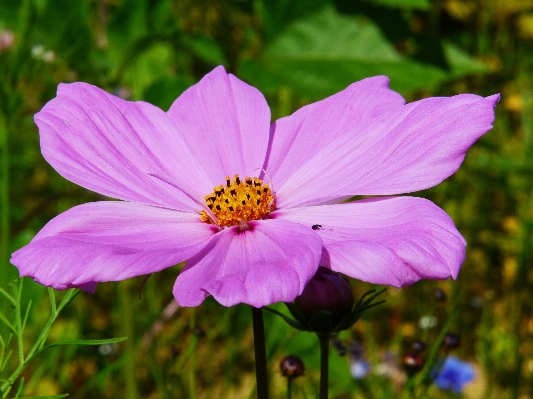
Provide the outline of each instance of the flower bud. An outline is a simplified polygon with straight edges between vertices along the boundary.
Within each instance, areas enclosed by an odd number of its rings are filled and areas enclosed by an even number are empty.
[[[284,376],[290,379],[293,379],[303,374],[305,370],[304,363],[299,357],[295,356],[287,356],[281,360],[280,364],[280,368],[283,375]]]
[[[346,277],[342,275],[324,267],[319,267],[318,271],[312,279],[308,282],[301,295],[295,299],[294,304],[309,321],[313,315],[326,310],[331,321],[332,328],[338,325],[343,318],[351,312],[354,306],[354,296],[350,285]]]
[[[444,338],[444,344],[450,349],[454,349],[459,347],[460,345],[460,338],[457,334],[449,332],[448,334],[447,332]]]
[[[441,289],[436,289],[434,292],[434,297],[437,302],[445,302],[447,298],[447,297],[446,293]]]
[[[402,360],[402,364],[407,373],[412,375],[420,371],[424,367],[425,361],[423,357],[418,354],[412,353],[408,353],[403,356]]]
[[[413,352],[419,354],[424,352],[426,348],[426,344],[422,341],[416,340],[417,341],[413,341],[410,346]]]

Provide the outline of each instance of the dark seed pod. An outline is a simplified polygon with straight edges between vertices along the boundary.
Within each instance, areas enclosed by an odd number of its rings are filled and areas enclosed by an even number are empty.
[[[424,352],[426,348],[426,344],[422,341],[416,340],[417,341],[413,341],[410,346],[412,351],[415,353],[420,354]]]
[[[197,327],[193,329],[193,334],[198,337],[201,338],[205,336],[206,335],[205,330],[199,327]]]
[[[449,332],[448,334],[447,332],[444,338],[444,344],[450,349],[454,349],[459,347],[460,345],[460,338],[458,334],[453,333]]]
[[[444,291],[440,289],[436,289],[434,292],[434,297],[437,302],[442,302],[446,301],[447,297],[447,296]]]
[[[181,355],[182,353],[181,349],[178,348],[174,346],[173,345],[170,349],[171,354],[173,357],[177,357]]]
[[[290,379],[293,379],[300,376],[304,373],[305,369],[303,361],[299,357],[290,355],[292,356],[287,356],[281,360],[280,364],[280,368],[283,375],[284,376]]]
[[[402,365],[408,374],[414,374],[420,371],[424,367],[425,361],[423,357],[418,354],[414,353],[408,353],[403,356],[402,361]]]

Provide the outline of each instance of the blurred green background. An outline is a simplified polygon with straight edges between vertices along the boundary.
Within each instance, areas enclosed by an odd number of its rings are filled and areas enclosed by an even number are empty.
[[[275,119],[340,90],[355,80],[382,73],[391,77],[391,86],[411,101],[426,97],[467,92],[483,95],[502,93],[493,130],[473,145],[460,171],[437,187],[417,194],[431,199],[449,213],[468,242],[467,259],[457,281],[421,282],[401,290],[389,289],[384,296],[387,303],[371,311],[340,339],[347,345],[354,341],[362,343],[373,371],[360,381],[350,375],[350,356],[331,355],[331,398],[392,398],[401,392],[405,375],[395,368],[410,339],[424,339],[430,346],[455,307],[451,329],[461,336],[462,345],[453,353],[476,366],[477,376],[462,395],[471,398],[533,398],[533,371],[532,256],[533,234],[533,0],[0,0],[0,175],[2,256],[0,266],[0,286],[11,293],[10,283],[17,279],[17,270],[9,264],[10,253],[26,244],[48,220],[72,206],[102,198],[61,178],[42,158],[33,116],[53,96],[59,82],[86,81],[127,99],[148,101],[166,110],[179,94],[218,64],[264,92]],[[98,339],[126,335],[129,339],[118,344],[53,348],[34,361],[26,371],[23,397],[69,393],[71,398],[246,398],[254,396],[253,351],[249,309],[243,305],[226,309],[210,299],[194,310],[173,307],[172,288],[179,266],[151,276],[138,299],[142,277],[119,283],[100,284],[95,295],[81,293],[52,326],[50,341],[65,339]],[[285,384],[277,365],[286,354],[299,354],[306,363],[307,373],[295,381],[294,397],[313,398],[318,390],[318,349],[316,336],[291,330],[281,320],[268,313],[265,318],[273,398],[284,397]],[[23,302],[32,301],[24,338],[29,344],[37,338],[50,312],[47,290],[29,280],[24,281]],[[396,373],[392,377],[376,373],[385,356]],[[457,397],[430,386],[427,397]],[[373,287],[353,280],[354,290],[358,296]],[[439,287],[447,294],[447,301],[437,303],[432,292]],[[17,366],[14,355],[3,364],[4,373]],[[426,329],[419,319],[430,316],[435,326]],[[17,347],[3,339],[0,354]],[[4,300],[0,307],[9,318],[14,316]]]

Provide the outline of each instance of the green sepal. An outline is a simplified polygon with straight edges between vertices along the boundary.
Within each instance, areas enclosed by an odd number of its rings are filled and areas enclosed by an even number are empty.
[[[281,317],[290,325],[298,330],[303,331],[308,331],[308,329],[303,325],[297,321],[292,319],[291,318],[286,316],[282,313],[274,309],[265,306],[265,307],[262,308]]]
[[[372,290],[365,293],[359,300],[351,312],[347,315],[335,326],[332,325],[331,318],[331,312],[323,310],[312,315],[310,319],[307,319],[297,306],[292,303],[285,303],[289,311],[294,318],[293,319],[274,309],[267,307],[263,308],[281,317],[291,326],[301,331],[313,332],[319,334],[324,334],[335,333],[349,328],[358,321],[366,310],[372,307],[382,304],[385,300],[373,303],[376,298],[383,293],[386,289],[379,290],[381,291]]]
[[[383,289],[383,290],[376,292],[376,290],[372,290],[365,293],[359,300],[352,311],[342,319],[340,323],[335,327],[334,331],[336,332],[348,329],[359,320],[365,311],[370,308],[381,304],[385,302],[384,300],[378,302],[372,303],[377,297],[383,293],[387,289]],[[370,294],[371,296],[367,298]]]
[[[312,315],[309,322],[312,331],[318,333],[329,333],[333,331],[333,328],[331,319],[332,313],[328,311],[322,310]]]
[[[285,303],[289,311],[294,318],[301,324],[306,327],[306,331],[310,330],[310,326],[309,321],[306,317],[296,305],[292,302],[288,303]]]

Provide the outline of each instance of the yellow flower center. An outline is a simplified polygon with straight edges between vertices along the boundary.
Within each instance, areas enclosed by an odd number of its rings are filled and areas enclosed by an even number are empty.
[[[264,218],[275,209],[275,198],[268,184],[263,184],[262,180],[256,178],[246,177],[243,183],[236,173],[232,181],[229,176],[226,179],[226,184],[215,187],[213,192],[205,197],[206,203],[212,214],[211,215],[203,209],[200,213],[201,221],[211,224],[228,227],[238,225],[245,226],[247,222]]]

